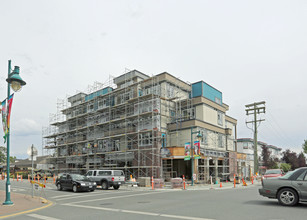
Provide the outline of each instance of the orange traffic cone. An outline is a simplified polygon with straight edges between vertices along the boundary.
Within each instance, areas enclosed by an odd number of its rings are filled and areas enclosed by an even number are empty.
[[[220,188],[222,188],[222,182],[220,180]]]

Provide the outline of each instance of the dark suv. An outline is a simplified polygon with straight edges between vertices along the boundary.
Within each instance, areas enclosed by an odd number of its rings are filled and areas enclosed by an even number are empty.
[[[96,182],[89,180],[86,176],[78,174],[61,173],[57,178],[55,184],[56,185],[58,190],[66,189],[73,190],[73,192],[84,191],[94,191],[96,188]]]

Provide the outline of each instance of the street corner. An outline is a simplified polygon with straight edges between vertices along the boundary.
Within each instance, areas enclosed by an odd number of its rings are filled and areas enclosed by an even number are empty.
[[[6,218],[19,215],[36,211],[49,207],[53,205],[53,202],[41,197],[33,197],[30,195],[15,193],[11,193],[11,200],[13,204],[11,205],[4,205],[3,202],[0,206],[1,212],[0,219]],[[0,191],[0,196],[1,198],[5,198],[5,193],[4,191]]]

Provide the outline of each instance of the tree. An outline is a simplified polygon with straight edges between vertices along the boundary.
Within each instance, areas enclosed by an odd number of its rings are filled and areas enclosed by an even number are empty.
[[[285,172],[289,172],[287,171],[291,170],[291,165],[286,163],[281,163],[280,168]]]
[[[306,160],[305,156],[303,152],[301,152],[298,157],[298,161],[299,167],[305,167],[306,165]]]
[[[7,154],[6,156],[7,150],[6,152],[6,147],[0,146],[0,163],[5,164],[6,162]],[[14,163],[16,161],[16,157],[14,156],[10,156],[10,163]]]
[[[303,149],[303,151],[306,155],[307,153],[307,140],[304,140],[304,143],[302,147]]]
[[[277,161],[278,163],[278,158],[277,160],[272,158],[271,155],[271,151],[269,151],[269,150],[266,146],[262,146],[262,151],[261,153],[263,164],[267,169],[274,169],[278,168]]]
[[[2,146],[0,146],[0,163],[5,163],[6,159],[6,148]]]
[[[269,168],[270,162],[270,157],[271,153],[266,146],[262,146],[262,151],[261,153],[263,164],[265,167]]]
[[[291,151],[288,148],[287,150],[283,152],[283,155],[282,160],[286,163],[290,164],[292,169],[300,168],[299,167],[298,158],[296,153]]]

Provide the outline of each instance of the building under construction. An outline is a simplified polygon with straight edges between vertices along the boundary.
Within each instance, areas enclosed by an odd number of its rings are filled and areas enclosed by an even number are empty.
[[[228,106],[222,102],[222,93],[206,83],[201,81],[192,84],[183,81],[165,72],[151,77],[136,70],[132,70],[116,78],[110,78],[106,84],[97,83],[87,92],[80,92],[63,100],[59,100],[56,114],[50,115],[50,125],[43,129],[43,143],[44,153],[49,155],[49,163],[53,164],[56,172],[75,172],[84,173],[90,169],[119,169],[124,170],[127,176],[140,177],[170,178],[184,175],[191,179],[192,175],[191,169],[193,165],[196,180],[200,182],[207,182],[210,176],[224,178],[230,174],[236,172],[236,120],[226,115]],[[187,158],[187,143],[191,143],[196,140],[195,134],[196,131],[202,135],[198,149],[199,157],[192,163]],[[189,150],[194,150],[193,144],[191,144]]]

